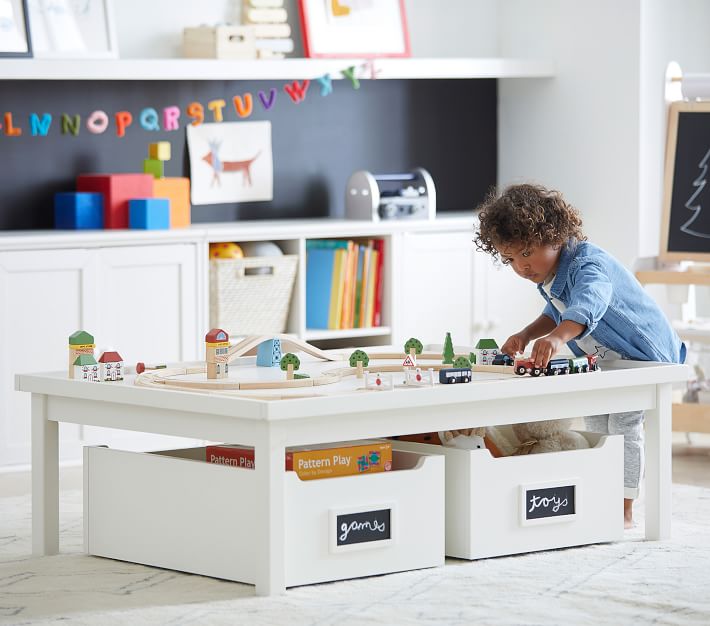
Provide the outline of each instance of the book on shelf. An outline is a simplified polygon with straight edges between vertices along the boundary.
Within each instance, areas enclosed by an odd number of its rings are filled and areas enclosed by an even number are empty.
[[[377,327],[382,326],[382,316],[383,284],[384,260],[384,240],[380,239],[373,240],[375,249],[378,253],[378,263],[376,275],[374,314],[373,325]]]
[[[286,448],[285,463],[285,471],[295,471],[301,480],[305,480],[390,471],[392,466],[392,452],[391,443],[379,440],[361,440],[355,441],[292,447]],[[220,464],[254,470],[255,464],[254,447],[230,444],[208,445],[206,451],[206,462]]]
[[[363,276],[365,265],[365,245],[358,245],[358,251],[359,249],[356,277],[354,308],[353,328],[359,328],[361,325],[361,314],[360,316],[362,294]]]
[[[381,313],[383,282],[383,266],[384,240],[372,239],[365,242],[349,240],[309,240],[306,245],[307,252],[306,301],[307,328],[337,330],[381,326]]]
[[[306,267],[306,323],[308,328],[319,329],[327,329],[328,326],[334,267],[335,248],[313,248],[307,250]]]

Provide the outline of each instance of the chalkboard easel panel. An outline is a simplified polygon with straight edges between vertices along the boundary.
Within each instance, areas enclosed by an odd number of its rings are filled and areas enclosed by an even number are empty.
[[[710,261],[710,102],[674,102],[670,109],[667,140],[660,259],[668,261],[681,261],[685,260]]]

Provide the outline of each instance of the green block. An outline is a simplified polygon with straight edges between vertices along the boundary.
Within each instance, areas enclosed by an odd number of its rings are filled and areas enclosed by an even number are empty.
[[[144,173],[153,175],[154,178],[159,179],[164,177],[164,161],[156,159],[145,159],[144,162],[143,169]]]

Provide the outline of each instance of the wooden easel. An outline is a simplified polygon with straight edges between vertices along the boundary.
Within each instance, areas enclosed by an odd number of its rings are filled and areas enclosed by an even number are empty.
[[[661,247],[659,258],[661,262],[691,262],[697,264],[676,269],[665,268],[636,271],[636,277],[642,284],[689,285],[701,285],[710,286],[710,101],[677,101],[670,105],[665,165],[664,194],[661,234]],[[691,403],[673,403],[673,430],[684,432],[701,432],[710,433],[710,405]],[[691,333],[680,331],[681,338],[710,344],[710,330]]]

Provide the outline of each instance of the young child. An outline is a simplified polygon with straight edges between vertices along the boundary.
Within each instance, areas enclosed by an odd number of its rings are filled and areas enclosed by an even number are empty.
[[[518,275],[535,283],[546,304],[541,315],[505,341],[500,351],[513,357],[533,341],[531,356],[536,366],[544,366],[566,343],[575,355],[596,354],[603,365],[603,360],[625,359],[682,363],[685,358],[685,348],[663,313],[631,273],[606,251],[586,241],[579,212],[565,201],[561,193],[534,184],[521,184],[508,187],[500,195],[492,194],[480,205],[480,226],[475,238],[476,247],[511,266]],[[643,411],[585,417],[586,428],[594,432],[624,435],[624,521],[626,529],[632,527],[632,504],[638,493],[643,471]]]

